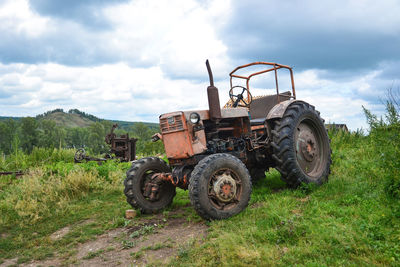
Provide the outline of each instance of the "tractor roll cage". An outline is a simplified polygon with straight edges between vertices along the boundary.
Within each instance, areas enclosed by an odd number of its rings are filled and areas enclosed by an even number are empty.
[[[275,80],[276,88],[278,103],[280,102],[279,96],[280,96],[279,92],[278,79],[277,70],[283,68],[288,69],[290,73],[292,89],[292,98],[296,100],[295,88],[292,68],[288,66],[276,63],[266,62],[255,62],[240,66],[239,66],[232,71],[229,75],[230,75],[230,84],[231,88],[233,87],[233,83],[232,82],[233,78],[238,78],[247,80],[246,81],[246,87],[248,92],[250,92],[249,86],[249,82],[252,77],[258,75],[272,71],[276,72],[275,73]],[[240,69],[246,68],[255,65],[262,65],[273,66],[273,67],[268,69],[253,73],[248,76],[243,76],[235,74],[234,73]],[[248,96],[247,100],[250,101],[249,93]],[[287,98],[287,95],[283,95],[286,96]]]

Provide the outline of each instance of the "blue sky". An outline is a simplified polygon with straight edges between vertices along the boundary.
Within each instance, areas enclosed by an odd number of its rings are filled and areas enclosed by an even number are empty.
[[[102,118],[135,121],[157,121],[159,114],[176,110],[199,109],[207,108],[206,90],[208,79],[204,61],[210,59],[222,103],[227,102],[229,85],[228,73],[237,66],[254,61],[269,61],[289,65],[294,68],[297,97],[315,105],[327,121],[347,124],[353,130],[366,126],[361,106],[365,106],[380,115],[383,111],[382,99],[388,87],[399,87],[400,61],[400,2],[395,0],[321,1],[312,0],[300,1],[295,0],[285,1],[173,0],[169,1],[127,0],[110,1],[102,0],[73,1],[53,0],[0,0],[0,116],[32,116],[56,108],[77,108]],[[254,84],[253,95],[266,94],[269,87],[260,80]]]

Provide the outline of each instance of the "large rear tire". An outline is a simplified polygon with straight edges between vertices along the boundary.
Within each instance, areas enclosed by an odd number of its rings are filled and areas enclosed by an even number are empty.
[[[176,193],[176,188],[171,183],[165,182],[162,183],[159,190],[159,197],[155,200],[151,200],[143,195],[145,188],[145,184],[150,181],[153,174],[163,172],[169,172],[171,171],[169,167],[162,159],[155,157],[148,157],[133,162],[131,167],[127,172],[127,176],[124,182],[125,189],[124,192],[127,198],[127,202],[134,208],[138,209],[143,213],[156,213],[171,204]]]
[[[237,158],[229,154],[223,154],[221,153],[208,156],[200,161],[195,167],[190,177],[189,190],[190,200],[196,211],[201,217],[207,220],[218,219],[226,219],[239,213],[246,208],[250,199],[251,191],[251,181],[249,173],[245,165]]]
[[[273,157],[276,162],[276,168],[281,174],[283,180],[291,187],[296,187],[302,183],[314,183],[319,185],[327,181],[330,172],[331,156],[330,142],[323,121],[314,107],[304,102],[294,102],[286,110],[281,120],[276,121],[274,129],[272,132],[273,138],[272,146],[274,152]]]

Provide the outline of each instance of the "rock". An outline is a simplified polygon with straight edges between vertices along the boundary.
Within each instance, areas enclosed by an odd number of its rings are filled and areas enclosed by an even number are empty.
[[[137,214],[135,210],[126,210],[125,214],[125,218],[127,219],[131,219],[135,218]]]

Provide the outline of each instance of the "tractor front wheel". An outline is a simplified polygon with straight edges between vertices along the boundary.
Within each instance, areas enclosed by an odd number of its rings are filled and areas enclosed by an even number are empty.
[[[176,193],[176,188],[170,183],[166,181],[161,184],[156,198],[155,199],[151,199],[144,194],[147,183],[151,182],[151,179],[154,174],[163,172],[167,173],[171,171],[169,167],[162,159],[155,157],[150,157],[146,158],[143,158],[133,162],[131,167],[127,172],[127,176],[124,182],[125,189],[124,192],[127,198],[127,202],[134,208],[138,209],[143,213],[154,213],[159,211],[171,204]]]
[[[237,214],[247,207],[250,198],[251,190],[251,181],[249,173],[245,165],[237,158],[229,154],[223,154],[221,153],[208,156],[200,161],[195,167],[190,177],[189,190],[190,200],[196,211],[201,217],[207,220],[216,219],[225,219]]]

